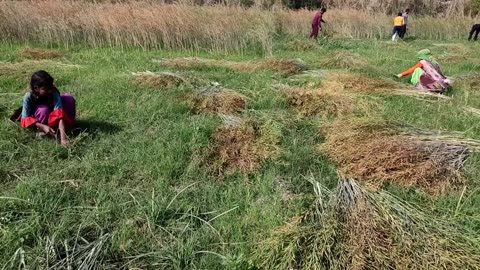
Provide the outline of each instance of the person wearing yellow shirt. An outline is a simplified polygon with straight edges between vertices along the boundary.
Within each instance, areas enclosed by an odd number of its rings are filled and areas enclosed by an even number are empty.
[[[404,18],[402,15],[402,13],[398,13],[398,16],[394,18],[394,25],[393,32],[392,41],[397,41],[398,38],[402,30],[402,28],[404,24]]]

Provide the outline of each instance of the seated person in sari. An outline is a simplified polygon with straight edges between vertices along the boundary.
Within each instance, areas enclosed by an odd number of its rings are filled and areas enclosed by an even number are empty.
[[[451,87],[452,83],[443,73],[439,65],[436,61],[431,58],[431,52],[427,49],[423,49],[417,53],[417,57],[420,61],[413,67],[402,73],[396,76],[399,78],[406,76],[411,75],[411,83],[419,89],[433,92],[442,93]]]
[[[65,129],[73,127],[76,115],[75,106],[75,100],[73,96],[69,94],[61,95],[59,91],[54,84],[54,79],[45,71],[41,70],[34,73],[31,78],[30,91],[26,93],[23,99],[23,104],[21,116],[21,124],[23,128],[30,128],[34,127],[44,135],[56,135],[58,131],[60,138],[60,142],[64,147],[70,143]]]

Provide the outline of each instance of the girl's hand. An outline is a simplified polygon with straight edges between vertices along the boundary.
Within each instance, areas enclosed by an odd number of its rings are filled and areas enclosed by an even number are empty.
[[[54,135],[55,133],[55,131],[47,125],[39,123],[37,123],[36,126],[38,129],[46,134]]]

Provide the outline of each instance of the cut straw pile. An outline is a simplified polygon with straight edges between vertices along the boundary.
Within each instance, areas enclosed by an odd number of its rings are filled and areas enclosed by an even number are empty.
[[[480,143],[469,140],[465,140],[452,136],[445,136],[423,133],[417,130],[403,130],[370,120],[371,122],[337,121],[325,126],[326,141],[319,149],[328,154],[340,167],[344,174],[355,177],[368,184],[369,188],[377,189],[388,183],[392,183],[406,187],[419,187],[433,194],[441,193],[447,188],[463,183],[464,179],[460,171],[471,150],[478,150]]]
[[[310,51],[315,49],[319,47],[317,43],[315,41],[311,40],[300,39],[296,39],[291,41],[290,41],[286,44],[286,48],[289,50],[294,51]]]
[[[171,59],[153,60],[156,62],[164,66],[175,68],[182,68],[215,67],[221,67],[243,72],[256,72],[260,70],[268,70],[276,72],[286,76],[297,74],[306,69],[305,63],[298,59],[279,59],[271,58],[259,61],[235,62],[231,61],[210,59],[196,58],[175,58]]]
[[[149,71],[143,72],[133,73],[134,79],[139,85],[156,88],[169,88],[178,86],[183,85],[188,83],[186,79],[181,76],[177,74],[167,72],[155,73]]]
[[[47,60],[24,60],[24,61],[12,63],[10,62],[0,62],[0,77],[6,77],[15,78],[21,80],[25,80],[29,78],[34,71],[41,70],[46,70],[50,72],[52,71],[68,69],[79,68],[79,65],[67,64],[59,62]]]
[[[370,77],[365,75],[347,72],[322,72],[323,79],[322,84],[323,88],[329,91],[334,92],[370,93],[395,95],[410,96],[421,99],[449,99],[449,97],[443,95],[421,90],[406,86],[391,80],[386,80]]]
[[[392,81],[388,81],[380,79],[374,78],[369,77],[365,75],[346,72],[333,72],[329,73],[325,76],[325,80],[323,84],[325,88],[333,92],[343,91],[350,92],[360,92],[364,93],[377,92],[383,92],[392,90],[398,88],[398,84]]]
[[[443,54],[439,54],[438,59],[441,62],[445,64],[456,64],[461,63],[468,62],[469,59],[468,56],[470,53],[470,49],[463,44],[459,43],[445,44],[441,44],[438,43],[433,45],[435,46],[447,49],[446,50]]]
[[[266,122],[262,124],[251,121],[236,121],[236,123],[231,125],[227,125],[218,129],[213,136],[214,145],[209,151],[207,161],[212,172],[221,178],[239,172],[243,174],[247,174],[260,168],[261,164],[265,161],[275,156],[279,151],[280,133],[277,126],[272,122]]]
[[[320,62],[321,68],[336,68],[347,69],[360,68],[364,67],[368,65],[368,61],[364,58],[358,54],[345,51],[339,51],[332,54],[327,58]]]
[[[480,73],[475,73],[464,76],[463,76],[455,78],[455,83],[460,87],[467,91],[478,92],[476,93],[480,92]]]
[[[259,243],[254,256],[261,269],[410,269],[477,269],[480,264],[480,248],[478,239],[468,237],[456,228],[450,226],[444,221],[425,214],[385,192],[369,193],[357,184],[354,180],[346,178],[340,181],[336,190],[332,193],[316,183],[317,201],[306,213],[274,231],[267,240]]]
[[[190,97],[188,98],[188,102],[192,108],[196,113],[226,114],[234,114],[238,113],[243,109],[244,109],[247,103],[247,98],[244,96],[232,90],[226,89],[219,85],[212,85],[201,90],[195,93]]]
[[[54,59],[59,58],[64,56],[64,54],[58,51],[52,50],[33,48],[24,48],[21,53],[24,58],[35,59],[35,60],[50,59]]]
[[[355,101],[353,97],[344,93],[334,92],[329,92],[322,89],[297,88],[295,89],[288,89],[285,91],[289,105],[297,110],[302,116],[309,116],[319,114],[327,116],[340,116],[350,114],[354,111],[355,105]]]

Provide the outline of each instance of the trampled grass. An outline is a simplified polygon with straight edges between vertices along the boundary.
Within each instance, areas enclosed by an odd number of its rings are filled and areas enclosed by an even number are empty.
[[[186,70],[158,65],[150,60],[199,57],[203,59],[222,58],[230,62],[261,63],[264,54],[241,54],[215,55],[180,51],[109,48],[88,48],[80,45],[56,49],[66,56],[53,60],[26,60],[22,55],[23,44],[2,43],[0,50],[0,268],[11,269],[26,264],[31,270],[70,265],[74,270],[83,265],[107,268],[174,269],[254,269],[262,266],[254,257],[262,243],[279,227],[308,210],[316,198],[308,179],[312,179],[331,189],[338,184],[337,169],[327,152],[318,152],[318,146],[326,141],[320,129],[333,118],[371,118],[432,132],[455,133],[463,138],[480,140],[479,116],[467,110],[480,108],[480,90],[475,80],[480,70],[477,45],[456,40],[453,44],[462,44],[468,54],[466,61],[453,61],[443,65],[446,74],[456,78],[463,78],[445,99],[424,99],[369,89],[355,92],[356,83],[339,78],[337,82],[350,85],[350,89],[330,87],[331,95],[349,95],[340,101],[328,100],[326,109],[312,110],[300,116],[290,106],[287,94],[276,85],[287,85],[293,89],[319,89],[330,86],[323,76],[288,76],[270,69],[258,69],[253,72],[222,68],[201,67]],[[294,50],[279,39],[273,57],[277,59],[303,59],[311,70],[325,69],[321,65],[329,56],[348,51],[365,59],[361,67],[327,72],[350,72],[361,78],[375,78],[387,89],[396,81],[406,88],[408,81],[392,77],[415,64],[415,52],[428,46],[436,56],[452,52],[449,46],[434,46],[438,41],[414,40],[400,45],[382,41],[322,39],[308,49]],[[72,147],[64,149],[47,139],[37,139],[33,133],[22,129],[8,120],[9,114],[21,104],[21,97],[28,84],[28,74],[38,68],[45,68],[55,76],[60,91],[73,93],[77,99],[78,127],[71,135]],[[461,227],[463,236],[478,245],[480,189],[480,156],[472,152],[461,168],[463,179],[460,186],[433,197],[417,186],[403,187],[393,182],[383,187],[398,200],[422,209],[421,223],[433,215],[449,228]],[[248,100],[238,110],[221,112],[215,109],[215,102],[208,103],[214,114],[195,110],[186,99],[197,96],[214,82]],[[200,83],[171,83],[166,91],[158,91],[156,86],[146,82],[160,74],[174,74],[186,79],[197,78]],[[233,127],[249,122],[246,133],[253,142],[229,135],[226,123]],[[468,247],[461,243],[461,250],[476,251],[478,247]],[[221,175],[212,169],[222,167],[228,172]],[[447,249],[457,262],[456,250]],[[375,106],[360,106],[364,101]],[[411,250],[419,259],[422,253]],[[147,77],[132,77],[131,73]],[[225,150],[226,146],[239,147]],[[384,261],[392,262],[393,256]]]

